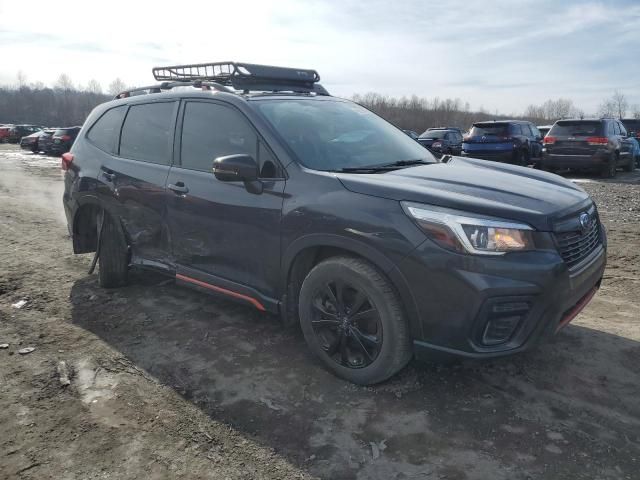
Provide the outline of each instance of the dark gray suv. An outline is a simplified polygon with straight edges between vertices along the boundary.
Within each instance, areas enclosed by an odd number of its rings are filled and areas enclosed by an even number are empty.
[[[633,171],[635,167],[635,162],[632,143],[623,124],[618,119],[606,118],[604,119],[578,119],[560,120],[555,123],[544,139],[543,157],[541,163],[541,168],[550,171],[562,169],[590,169],[598,171],[605,177],[615,177],[618,167],[622,167],[626,171]]]
[[[606,259],[606,237],[594,203],[582,189],[559,176],[526,168],[459,157],[442,162],[396,127],[357,104],[330,96],[319,84],[316,71],[233,63],[218,63],[154,68],[156,79],[164,83],[125,92],[92,111],[70,151],[62,156],[65,186],[63,201],[75,253],[95,252],[101,286],[109,288],[125,285],[130,268],[142,267],[164,273],[180,284],[242,302],[261,311],[280,315],[286,324],[299,324],[310,349],[327,368],[349,381],[368,385],[388,379],[413,357],[426,358],[435,353],[482,359],[521,352],[562,328],[589,302],[600,284]]]

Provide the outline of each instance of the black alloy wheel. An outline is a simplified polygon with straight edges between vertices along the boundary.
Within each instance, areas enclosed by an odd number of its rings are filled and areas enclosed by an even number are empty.
[[[361,368],[370,365],[377,357],[381,349],[383,332],[379,313],[367,295],[360,289],[341,280],[335,280],[316,292],[312,300],[313,316],[311,323],[314,332],[325,354],[339,365],[350,368]]]

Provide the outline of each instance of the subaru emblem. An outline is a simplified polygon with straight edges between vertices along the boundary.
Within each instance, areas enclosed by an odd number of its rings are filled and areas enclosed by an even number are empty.
[[[579,221],[581,226],[583,230],[585,230],[590,226],[591,220],[590,216],[586,211],[579,216]]]

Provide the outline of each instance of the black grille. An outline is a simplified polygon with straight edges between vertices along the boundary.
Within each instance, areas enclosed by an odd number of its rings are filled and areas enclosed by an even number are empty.
[[[556,239],[558,244],[558,248],[561,255],[566,264],[571,268],[579,264],[590,254],[597,248],[600,243],[600,223],[597,216],[592,220],[590,227],[583,231],[576,231],[556,233]]]

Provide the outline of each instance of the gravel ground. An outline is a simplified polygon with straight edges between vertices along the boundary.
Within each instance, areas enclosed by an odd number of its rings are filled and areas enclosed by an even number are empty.
[[[377,387],[363,388],[340,381],[323,370],[308,354],[300,332],[284,330],[272,316],[176,286],[155,274],[137,273],[129,287],[109,291],[98,288],[95,276],[86,275],[91,256],[73,256],[60,206],[62,183],[56,160],[20,152],[14,147],[0,145],[0,344],[10,344],[0,351],[0,478],[139,478],[288,479],[316,477],[330,479],[637,479],[640,468],[640,304],[639,300],[640,173],[624,174],[606,182],[592,176],[575,178],[596,200],[609,235],[609,262],[601,290],[583,313],[551,342],[527,354],[484,363],[471,362],[449,365],[411,363],[399,376]],[[61,373],[69,373],[69,385],[61,384]],[[24,355],[17,352],[25,346],[36,350]],[[21,299],[27,303],[20,309],[11,306]]]

